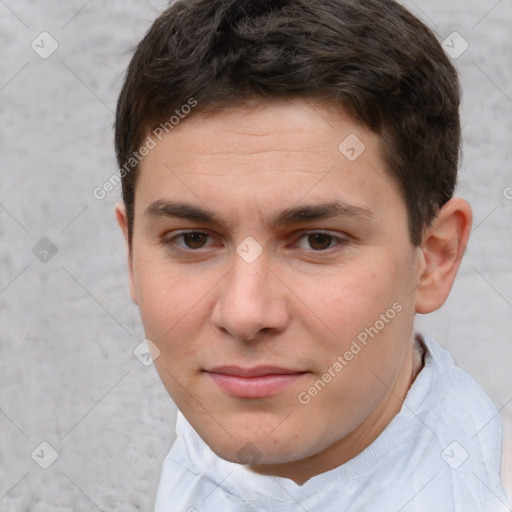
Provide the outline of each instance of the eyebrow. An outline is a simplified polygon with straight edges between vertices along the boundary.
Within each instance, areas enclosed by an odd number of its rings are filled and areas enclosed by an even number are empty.
[[[312,205],[296,206],[282,210],[274,214],[271,218],[271,226],[278,227],[301,222],[328,219],[336,217],[354,218],[360,220],[370,221],[373,217],[373,212],[367,208],[349,204],[340,200]],[[222,225],[229,224],[212,211],[203,207],[187,203],[164,200],[157,200],[148,207],[145,212],[145,216],[150,218],[167,217],[174,217],[197,222],[214,225]]]

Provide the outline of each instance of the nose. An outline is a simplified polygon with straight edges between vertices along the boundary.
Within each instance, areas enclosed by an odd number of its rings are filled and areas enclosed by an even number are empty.
[[[236,254],[233,268],[219,284],[219,295],[212,314],[212,320],[215,326],[240,340],[250,341],[258,339],[262,333],[281,332],[285,329],[289,321],[289,310],[286,297],[286,288],[268,267],[265,259],[261,257],[255,262],[249,264]]]

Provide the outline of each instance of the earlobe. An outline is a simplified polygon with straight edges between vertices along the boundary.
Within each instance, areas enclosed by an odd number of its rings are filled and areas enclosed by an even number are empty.
[[[129,278],[130,294],[132,299],[135,304],[138,304],[136,289],[134,280],[133,261],[132,250],[129,238],[128,220],[125,203],[119,202],[116,206],[116,217],[118,224],[120,228],[123,233],[125,239],[127,251],[128,265]]]
[[[418,278],[415,303],[416,313],[429,313],[438,309],[446,301],[454,281],[468,242],[472,221],[472,215],[471,208],[468,202],[460,198],[453,198],[443,206],[432,224],[426,231],[423,238],[423,243],[420,249],[420,263],[418,267]]]

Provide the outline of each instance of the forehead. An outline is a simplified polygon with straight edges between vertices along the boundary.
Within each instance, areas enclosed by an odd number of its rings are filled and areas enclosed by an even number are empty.
[[[362,143],[370,149],[378,149],[380,139],[378,135],[368,130],[353,120],[345,110],[338,106],[331,106],[303,99],[287,100],[255,101],[235,107],[221,109],[217,111],[202,113],[199,106],[195,111],[162,136],[166,144],[177,146],[186,141],[186,152],[198,156],[202,154],[219,155],[226,153],[233,155],[250,155],[254,153],[297,151],[318,153],[333,161],[338,155],[339,144],[350,135],[357,135]],[[360,143],[358,149],[362,150]]]
[[[387,172],[381,153],[381,141],[379,136],[365,128],[341,111],[303,101],[262,103],[205,115],[195,114],[156,141],[156,145],[141,162],[136,193],[136,207],[140,213],[150,204],[159,200],[185,200],[208,204],[210,210],[222,209],[231,203],[234,207],[268,206],[290,206],[301,201],[312,202],[341,201],[374,211],[374,207],[394,206],[400,198],[394,182]]]

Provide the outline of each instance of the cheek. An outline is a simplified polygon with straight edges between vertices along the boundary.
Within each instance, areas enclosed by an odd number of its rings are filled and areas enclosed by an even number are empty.
[[[385,313],[401,295],[396,288],[389,272],[371,272],[363,268],[359,269],[352,268],[348,271],[339,274],[327,282],[326,286],[318,287],[314,282],[308,291],[304,290],[305,296],[308,297],[308,302],[337,338],[346,339],[353,338],[364,328],[374,324],[381,313]]]
[[[392,373],[401,360],[411,338],[414,314],[411,308],[413,297],[409,292],[410,287],[407,262],[384,255],[375,254],[359,266],[351,266],[350,270],[338,273],[336,277],[329,280],[323,287],[311,286],[308,292],[305,287],[302,293],[308,298],[308,304],[322,322],[316,320],[317,330],[326,325],[330,334],[321,340],[322,363],[327,369],[335,362],[337,357],[346,355],[350,360],[347,368],[356,382],[363,378],[375,382],[375,377],[369,372],[369,368],[381,369]],[[350,385],[351,379],[347,379],[346,385]]]
[[[200,300],[206,293],[197,284],[198,279],[190,280],[183,279],[176,270],[164,264],[158,264],[154,260],[138,267],[138,279],[136,283],[139,300],[139,309],[146,336],[157,346],[160,352],[155,362],[155,367],[166,389],[177,405],[187,410],[187,397],[195,390],[197,367],[195,363],[201,358],[200,348],[195,341],[200,338],[200,332],[205,324],[206,316],[203,311],[205,302]]]
[[[168,344],[168,340],[178,340],[184,327],[191,328],[189,316],[190,318],[199,311],[201,306],[201,297],[204,297],[205,291],[200,285],[202,279],[196,278],[187,280],[180,271],[174,268],[160,258],[151,257],[151,254],[144,254],[134,259],[134,279],[140,312],[147,337],[157,339],[160,344]]]

